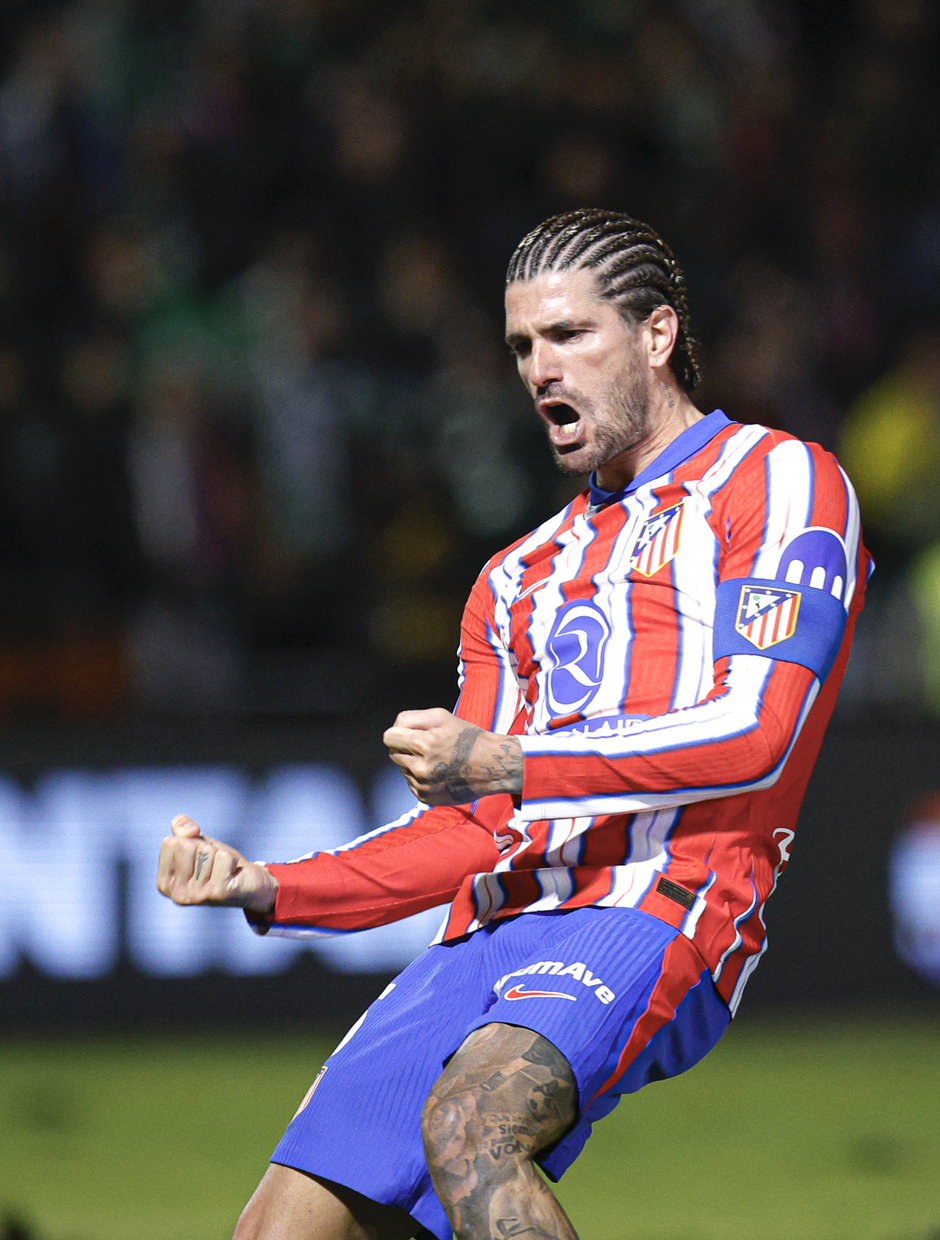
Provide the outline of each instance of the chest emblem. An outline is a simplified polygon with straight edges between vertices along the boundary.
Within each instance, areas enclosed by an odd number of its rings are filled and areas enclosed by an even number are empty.
[[[742,587],[734,629],[758,649],[762,650],[787,639],[795,632],[801,597],[800,592],[770,587],[747,585]]]
[[[674,558],[678,551],[684,507],[684,500],[648,518],[641,529],[630,560],[630,569],[650,578]]]

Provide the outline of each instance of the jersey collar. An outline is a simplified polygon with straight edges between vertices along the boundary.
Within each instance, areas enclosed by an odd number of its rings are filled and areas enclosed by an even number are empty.
[[[674,470],[697,453],[725,427],[731,424],[731,420],[720,410],[715,410],[693,424],[678,436],[623,489],[611,492],[598,487],[593,472],[589,480],[590,493],[589,508],[596,509],[613,502],[619,501],[636,491],[639,487]]]

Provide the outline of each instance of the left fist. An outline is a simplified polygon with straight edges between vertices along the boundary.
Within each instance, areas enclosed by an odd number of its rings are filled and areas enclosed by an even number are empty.
[[[517,793],[522,791],[523,758],[521,746],[516,738],[492,733],[461,720],[441,707],[429,710],[401,712],[383,737],[393,762],[401,768],[414,795],[427,805],[460,805],[495,793]]]

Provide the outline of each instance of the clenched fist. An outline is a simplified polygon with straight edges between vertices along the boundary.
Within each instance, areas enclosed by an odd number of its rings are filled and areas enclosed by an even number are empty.
[[[383,737],[392,761],[403,771],[412,792],[423,802],[430,805],[460,805],[494,793],[521,793],[523,782],[523,753],[517,737],[492,733],[459,719],[443,708],[401,712]]]
[[[172,834],[163,841],[159,859],[157,885],[160,892],[180,905],[234,906],[264,913],[273,909],[278,888],[278,881],[264,866],[247,860],[234,848],[202,835],[197,824],[183,814],[172,821]]]

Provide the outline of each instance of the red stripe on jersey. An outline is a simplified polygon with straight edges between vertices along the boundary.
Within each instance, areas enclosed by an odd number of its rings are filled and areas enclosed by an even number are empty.
[[[394,920],[452,900],[468,874],[492,870],[499,857],[494,838],[495,819],[511,811],[508,797],[478,801],[479,813],[469,814],[468,807],[450,807],[426,813],[400,831],[390,830],[367,839],[355,847],[333,853],[321,852],[306,860],[266,866],[279,882],[274,912],[260,921],[283,926],[312,925],[332,930],[358,929],[388,922],[390,909],[396,909]],[[434,847],[443,835],[444,848]]]
[[[733,424],[713,437],[700,452],[676,468],[670,477],[673,484],[684,489],[684,483],[698,481],[719,461],[728,443],[740,430],[740,426]]]
[[[660,752],[636,753],[619,759],[596,754],[527,753],[524,774],[524,800],[534,802],[563,799],[577,800],[588,787],[594,795],[611,795],[628,790],[637,792],[737,786],[772,771],[785,752],[815,677],[811,671],[796,664],[775,662],[766,681],[759,714],[759,725],[742,734],[722,739],[705,739],[697,743],[668,749],[668,734],[663,736],[663,748]],[[722,695],[726,690],[720,685],[707,696],[711,699]]]
[[[848,495],[844,480],[841,486],[835,484],[835,477],[832,485],[815,485],[813,495],[813,503],[809,525],[833,529],[845,536],[849,518]],[[812,455],[817,479],[822,475],[840,473],[836,459],[816,444],[806,444]]]
[[[565,583],[563,590],[566,602],[581,598],[589,598],[595,593],[594,578],[609,565],[613,546],[621,534],[628,519],[628,515],[621,505],[610,505],[590,517],[589,522],[596,535],[586,547],[577,580]]]
[[[629,714],[659,715],[668,711],[671,705],[679,653],[680,632],[672,600],[674,595],[670,569],[668,565],[649,581],[649,588],[631,593],[629,600],[630,623],[634,638],[629,677],[622,709]],[[641,649],[644,657],[638,659],[635,653]]]
[[[614,1070],[588,1101],[587,1106],[615,1084],[657,1033],[674,1019],[678,1007],[691,989],[698,983],[709,984],[702,976],[706,969],[705,963],[690,941],[679,934],[667,947],[663,956],[661,976],[654,986],[645,1010],[636,1022]]]
[[[583,836],[583,844],[579,861],[581,866],[585,867],[610,865],[610,858],[618,853],[622,857],[626,857],[629,851],[630,831],[635,815],[613,815],[596,818],[590,830]]]

